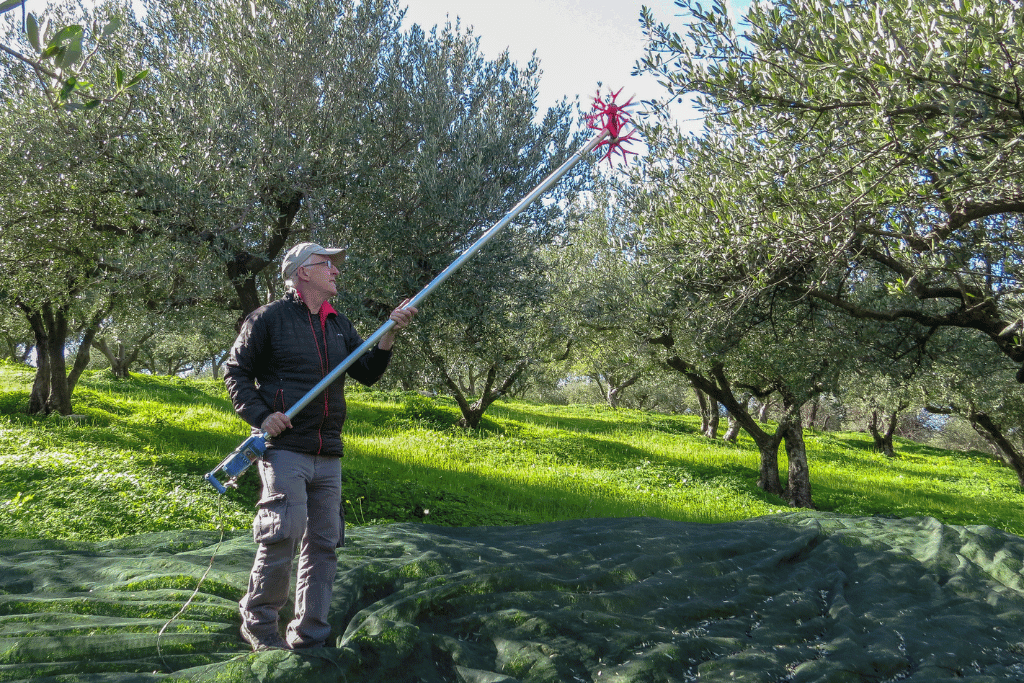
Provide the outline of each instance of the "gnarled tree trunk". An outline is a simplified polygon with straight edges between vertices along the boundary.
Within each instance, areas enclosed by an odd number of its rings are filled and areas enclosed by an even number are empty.
[[[703,435],[711,439],[717,438],[720,424],[719,401],[715,398],[707,394],[700,389],[694,386],[694,391],[697,398],[702,422],[701,430]]]
[[[697,372],[695,368],[678,356],[673,356],[666,359],[666,365],[684,375],[695,389],[712,396],[730,412],[754,441],[759,451],[760,457],[759,472],[757,486],[768,493],[783,496],[783,490],[778,469],[778,452],[783,436],[781,429],[770,435],[762,429],[740,400],[734,394],[725,374],[724,367],[719,364],[714,367],[711,377],[706,377]]]
[[[736,443],[741,427],[740,422],[735,418],[731,411],[727,413],[727,429],[722,439],[731,443]],[[744,408],[749,411],[749,405],[753,398],[752,394],[746,393],[740,396],[740,401]]]
[[[723,436],[723,440],[732,443],[736,443],[741,427],[739,421],[735,418],[731,412],[727,415],[727,428],[725,433]]]
[[[618,380],[612,376],[608,376],[608,386],[606,395],[606,399],[610,407],[617,409],[620,404],[623,392],[638,381],[641,375],[639,371],[624,380]]]
[[[898,421],[899,412],[907,406],[902,406],[890,412],[885,418],[884,431],[879,429],[881,420],[880,415],[878,410],[873,410],[868,425],[868,429],[873,438],[873,451],[880,452],[890,458],[895,457],[895,452],[893,442],[893,437]]]
[[[790,418],[779,428],[784,437],[788,466],[787,486],[785,492],[785,497],[791,507],[807,508],[814,509],[809,474],[809,469],[800,410],[790,411]]]
[[[487,372],[484,386],[478,399],[472,403],[448,371],[446,362],[425,339],[422,344],[425,354],[440,374],[443,382],[450,391],[460,408],[462,415],[458,425],[464,428],[472,429],[477,427],[486,411],[497,399],[506,394],[512,385],[518,380],[529,364],[529,359],[520,359],[515,363],[503,382],[496,389],[497,374],[504,362],[493,363]],[[515,359],[504,359],[508,362]]]
[[[117,342],[116,351],[111,349],[104,338],[99,338],[93,342],[93,346],[105,356],[109,363],[114,376],[121,379],[127,379],[132,365],[136,362],[142,345],[155,334],[155,330],[146,334],[139,341],[132,352],[128,354],[123,343]],[[214,366],[214,377],[216,378],[217,366]]]
[[[460,427],[472,429],[476,428],[481,420],[484,413],[494,401],[507,393],[512,385],[516,382],[528,365],[528,359],[521,359],[513,368],[506,378],[496,390],[494,386],[497,375],[498,365],[492,365],[488,372],[485,385],[480,397],[468,407],[464,407],[465,399],[460,398],[459,403],[463,416],[459,423]]]
[[[82,331],[83,337],[70,372],[67,368],[65,353],[69,335],[69,310],[67,305],[55,305],[47,301],[36,307],[18,300],[17,305],[21,309],[32,328],[36,344],[36,374],[34,379],[28,408],[30,414],[48,414],[56,412],[62,415],[72,414],[71,396],[78,380],[88,364],[90,357],[89,349],[101,321],[110,310],[97,311]]]
[[[26,315],[34,335],[36,355],[36,370],[30,395],[28,410],[28,414],[39,414],[47,412],[46,407],[49,394],[50,378],[50,370],[47,331],[42,321],[42,317],[39,311],[31,309],[19,302],[19,306]]]
[[[810,405],[808,412],[807,424],[811,429],[815,428],[820,401],[820,396],[816,396]]]

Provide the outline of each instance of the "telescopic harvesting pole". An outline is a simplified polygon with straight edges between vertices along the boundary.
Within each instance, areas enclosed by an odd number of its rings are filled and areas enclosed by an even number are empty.
[[[625,108],[631,105],[632,100],[620,105],[614,102],[621,90],[612,94],[609,102],[602,101],[600,96],[595,97],[595,112],[587,116],[588,126],[598,132],[582,147],[547,177],[486,232],[460,256],[404,305],[416,307],[439,286],[489,242],[492,238],[549,189],[590,152],[602,145],[608,145],[608,149],[602,159],[610,159],[615,152],[621,153],[626,159],[628,154],[636,154],[620,147],[625,143],[634,141],[635,129],[622,136],[622,129],[629,121]],[[213,470],[203,477],[222,494],[226,493],[226,487],[236,487],[239,476],[265,452],[267,434],[263,433],[249,438]],[[290,420],[336,380],[353,364],[377,343],[396,323],[389,319],[284,413]],[[223,485],[216,477],[219,470],[231,477]]]

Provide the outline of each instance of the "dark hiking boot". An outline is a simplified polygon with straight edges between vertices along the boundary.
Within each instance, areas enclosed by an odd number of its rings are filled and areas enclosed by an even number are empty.
[[[278,632],[263,636],[258,636],[252,632],[243,624],[240,630],[241,635],[246,642],[250,645],[255,652],[284,649],[285,650],[289,649],[287,644]]]

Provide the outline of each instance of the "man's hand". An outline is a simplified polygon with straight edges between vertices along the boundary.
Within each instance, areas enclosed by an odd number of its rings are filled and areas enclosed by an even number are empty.
[[[411,299],[405,299],[397,308],[392,311],[388,318],[396,324],[379,340],[378,347],[383,350],[391,350],[397,331],[405,328],[411,323],[414,316],[418,313],[418,309],[407,305]]]
[[[414,307],[406,307],[410,299],[405,299],[399,306],[391,312],[389,318],[396,323],[395,326],[396,329],[402,329],[406,327],[411,323],[414,316],[418,313],[418,309]]]
[[[281,412],[275,412],[265,419],[260,428],[266,434],[271,437],[275,437],[287,429],[291,428],[292,424],[288,416]]]

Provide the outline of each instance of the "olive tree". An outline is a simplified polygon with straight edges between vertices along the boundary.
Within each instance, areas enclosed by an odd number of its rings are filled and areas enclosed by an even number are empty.
[[[520,68],[504,53],[489,61],[480,51],[478,40],[457,26],[448,25],[425,33],[414,26],[405,40],[410,66],[402,75],[402,92],[408,96],[407,108],[397,113],[415,136],[415,151],[407,156],[407,171],[378,184],[378,214],[353,224],[349,271],[350,288],[361,293],[366,310],[382,319],[395,301],[423,289],[570,155],[580,141],[572,108],[564,102],[541,114],[536,105],[541,66],[535,60]],[[431,364],[436,375],[460,406],[464,426],[475,427],[491,402],[508,393],[532,365],[548,356],[546,337],[535,330],[548,291],[539,250],[562,233],[560,199],[570,197],[585,180],[587,164],[582,162],[540,201],[533,204],[444,283],[425,304],[417,321],[414,345]],[[468,395],[466,379],[475,374],[482,378],[476,396]]]
[[[606,175],[597,173],[593,190],[580,197],[573,206],[568,220],[566,234],[545,250],[546,274],[553,295],[548,304],[549,329],[562,339],[563,373],[589,379],[609,406],[617,409],[630,388],[641,385],[655,370],[642,338],[638,338],[624,321],[623,309],[632,304],[633,296],[630,287],[628,254],[632,217],[625,211]]]
[[[402,14],[394,0],[238,4],[208,0],[152,3],[147,20],[151,42],[146,51],[159,66],[147,84],[156,114],[149,155],[136,166],[138,186],[153,220],[203,264],[217,264],[229,289],[208,292],[209,301],[221,300],[244,316],[279,291],[273,264],[294,243],[307,240],[348,246],[348,257],[340,279],[343,309],[362,326],[381,322],[399,301],[421,289],[570,153],[577,140],[572,109],[564,103],[540,114],[536,109],[539,63],[518,66],[505,53],[488,60],[480,51],[478,39],[459,25],[401,31]],[[416,326],[425,336],[415,343],[441,377],[456,364],[495,376],[498,389],[526,367],[517,319],[541,296],[535,250],[557,231],[557,202],[535,205],[444,286],[424,308]],[[582,175],[575,173],[551,197],[572,189]]]
[[[752,4],[739,31],[719,0],[706,9],[696,2],[677,2],[688,18],[680,34],[645,11],[643,20],[651,42],[641,67],[658,76],[674,96],[690,95],[707,118],[708,135],[720,137],[721,158],[731,165],[734,145],[742,143],[754,152],[743,157],[746,196],[706,196],[711,213],[730,215],[721,229],[730,231],[728,255],[741,261],[759,258],[763,267],[748,273],[743,292],[781,282],[856,319],[886,322],[908,320],[926,329],[949,326],[978,332],[1016,364],[1024,361],[1020,271],[1022,242],[1019,228],[1024,206],[1021,97],[1024,38],[1020,1],[973,0],[935,4],[897,0],[839,4],[817,0],[790,0]],[[860,284],[869,271],[877,287],[866,293]]]
[[[133,201],[119,182],[119,164],[134,150],[138,106],[132,89],[146,74],[123,48],[127,31],[115,32],[128,16],[128,8],[112,4],[94,8],[52,7],[54,24],[67,24],[55,32],[31,14],[25,34],[14,22],[6,21],[3,54],[12,58],[0,61],[0,129],[0,301],[20,311],[33,333],[37,370],[30,398],[29,411],[71,413],[71,395],[78,377],[88,364],[91,341],[100,324],[137,283],[155,282],[160,249],[132,219]],[[79,349],[69,369],[65,358],[66,348]]]
[[[155,66],[145,85],[151,117],[147,152],[132,165],[133,182],[151,221],[193,257],[201,269],[217,271],[221,284],[204,292],[204,299],[238,311],[241,318],[267,301],[268,292],[259,279],[293,243],[304,241],[345,242],[351,237],[351,218],[385,208],[373,205],[375,192],[387,193],[390,175],[417,143],[406,122],[395,123],[390,114],[393,98],[401,94],[397,82],[402,67],[400,26],[401,14],[392,0],[275,3],[204,0],[148,3],[145,17],[147,42],[139,48]]]
[[[113,2],[97,13],[86,12],[79,14],[68,2],[53,9],[55,21],[44,14],[26,13],[26,0],[4,0],[0,5],[0,16],[20,8],[24,34],[18,32],[9,17],[5,23],[5,33],[0,44],[0,54],[7,58],[7,63],[0,61],[0,71],[12,70],[12,62],[30,69],[35,78],[34,88],[44,96],[50,107],[67,110],[90,109],[114,101],[136,86],[149,73],[146,69],[136,72],[127,72],[119,65],[94,68],[95,63],[106,61],[106,44],[122,24],[124,13]]]

